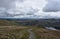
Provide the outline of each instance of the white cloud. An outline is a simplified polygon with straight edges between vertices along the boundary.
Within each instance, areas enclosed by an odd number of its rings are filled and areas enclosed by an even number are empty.
[[[59,0],[6,0],[4,1],[4,0],[3,1],[0,0],[0,13],[1,14],[0,17],[12,17],[12,18],[56,18],[57,17],[57,18],[60,18],[60,15],[59,16],[60,12],[55,12],[55,11],[59,11],[60,10],[60,1]],[[49,12],[43,12],[43,9],[44,11],[49,11]],[[50,11],[52,11],[50,12]],[[10,2],[9,2],[10,1]],[[5,4],[6,4],[6,5]],[[47,4],[47,5],[46,5]],[[53,11],[53,12],[52,12]]]

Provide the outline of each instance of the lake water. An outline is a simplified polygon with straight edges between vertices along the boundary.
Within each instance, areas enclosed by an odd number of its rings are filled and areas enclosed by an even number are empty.
[[[45,27],[46,29],[53,30],[58,30],[56,28],[52,27]]]

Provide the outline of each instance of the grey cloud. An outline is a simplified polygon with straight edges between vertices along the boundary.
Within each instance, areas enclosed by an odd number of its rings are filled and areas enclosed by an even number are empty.
[[[19,0],[17,1],[23,2],[26,0]]]
[[[15,5],[11,3],[13,3],[13,1],[15,1],[15,0],[0,0],[0,7],[4,7],[4,8],[11,8],[11,7],[15,7]],[[12,6],[13,5],[13,6]]]
[[[43,9],[44,12],[56,12],[60,11],[60,0],[47,0],[48,3],[47,4]]]
[[[54,16],[55,14],[53,14],[52,16],[51,15],[44,14],[45,12],[57,12],[57,11],[60,11],[60,1],[56,1],[56,0],[54,0],[52,1],[52,0],[47,0],[48,1],[48,4],[43,8],[43,11],[45,11],[42,15],[40,11],[41,10],[40,8],[42,7],[41,5],[43,4],[40,5],[40,2],[38,3],[38,0],[35,0],[33,1],[33,0],[26,0],[26,1],[25,0],[18,0],[16,1],[16,0],[0,0],[0,17],[11,17],[11,18],[17,17],[18,18],[18,17],[21,18],[22,16],[23,18],[56,18],[58,15]],[[17,7],[16,7],[16,3],[15,2],[17,2]],[[20,2],[22,3],[20,4]],[[37,14],[35,14],[36,12]],[[31,4],[29,5],[29,4]],[[30,1],[30,2],[29,2]],[[23,3],[24,2],[24,3]],[[44,3],[44,2],[43,3]],[[41,6],[41,7],[40,6]],[[59,17],[60,17],[60,16]]]
[[[13,17],[7,13],[0,13],[0,18],[5,17]]]

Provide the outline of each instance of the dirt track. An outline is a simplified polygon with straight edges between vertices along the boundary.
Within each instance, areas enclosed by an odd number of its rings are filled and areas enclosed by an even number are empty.
[[[35,36],[34,32],[32,32],[32,29],[29,29],[28,31],[30,34],[28,39],[36,39]]]

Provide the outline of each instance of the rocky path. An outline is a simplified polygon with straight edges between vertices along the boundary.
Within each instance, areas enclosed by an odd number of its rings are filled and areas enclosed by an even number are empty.
[[[35,36],[34,32],[32,32],[32,29],[29,29],[28,31],[30,34],[28,39],[36,39]]]

